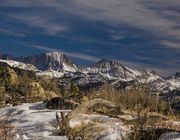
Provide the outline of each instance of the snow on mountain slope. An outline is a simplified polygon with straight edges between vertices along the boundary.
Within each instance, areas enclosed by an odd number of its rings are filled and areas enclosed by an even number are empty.
[[[147,70],[142,73],[142,74],[138,76],[137,80],[141,83],[149,83],[159,80],[164,80],[154,72],[152,71]]]
[[[41,71],[36,73],[36,75],[41,77],[44,76],[48,77],[49,78],[60,78],[64,76],[64,73],[62,72],[60,72],[52,70],[49,70],[45,71]]]
[[[62,67],[63,65],[62,70],[65,71],[72,72],[76,72],[77,70],[77,69],[76,65],[74,65],[72,66],[65,63],[62,63]]]
[[[124,79],[128,80],[133,79],[137,76],[141,75],[141,72],[135,71],[132,70],[122,65],[118,62],[110,60],[104,59],[101,60],[95,64],[89,67],[83,69],[82,72],[87,73],[98,73],[96,74],[101,73],[99,74],[106,76],[104,77],[108,77],[112,79]]]
[[[169,80],[168,82],[170,85],[170,90],[174,90],[180,88],[180,80],[178,80],[172,79],[174,80]]]
[[[133,70],[125,66],[125,68],[131,72],[135,75],[137,76],[141,76],[142,74],[142,72],[135,70]]]
[[[9,66],[22,69],[25,70],[34,71],[38,71],[38,69],[34,66],[31,64],[26,64],[21,62],[10,60],[4,60],[0,59],[0,62],[7,63]]]

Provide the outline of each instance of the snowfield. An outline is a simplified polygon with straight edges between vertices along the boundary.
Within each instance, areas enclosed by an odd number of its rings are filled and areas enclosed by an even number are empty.
[[[50,136],[53,135],[54,128],[51,126],[50,122],[54,120],[55,118],[55,112],[58,110],[52,110],[44,109],[44,107],[42,103],[38,103],[30,104],[26,103],[18,106],[12,107],[4,108],[0,110],[1,117],[6,115],[11,122],[11,125],[15,128],[12,133],[14,134],[14,138],[15,140],[34,139],[41,139],[62,140],[66,140],[66,137],[56,136]],[[61,111],[67,112],[69,111],[62,110]]]
[[[45,109],[43,103],[38,102],[40,103],[33,103],[31,104],[27,103],[17,106],[0,109],[0,118],[3,117],[8,118],[8,121],[10,121],[10,125],[14,127],[16,129],[13,129],[11,133],[13,133],[14,137],[12,138],[15,140],[35,139],[58,140],[66,140],[68,139],[64,136],[55,136],[54,132],[56,128],[53,127],[52,123],[57,121],[54,119],[56,118],[55,114],[57,113],[55,112],[63,112],[67,113],[71,110],[53,110]],[[127,133],[130,132],[130,128],[124,126],[122,122],[121,123],[118,119],[107,117],[109,116],[97,115],[92,115],[82,114],[80,118],[75,117],[75,118],[70,120],[70,125],[72,128],[81,125],[82,122],[88,124],[89,122],[93,122],[99,120],[97,121],[102,123],[97,123],[97,127],[103,128],[104,130],[100,133],[93,132],[95,133],[95,137],[101,137],[101,140],[113,140],[117,139],[121,140],[123,138],[127,137]]]
[[[14,134],[13,135],[13,140],[27,140],[25,139],[34,140],[66,140],[68,139],[64,136],[56,136],[55,131],[56,133],[58,129],[54,124],[56,123],[55,116],[56,112],[65,112],[65,114],[71,111],[72,110],[50,110],[45,108],[43,103],[40,102],[36,103],[25,103],[21,105],[12,107],[8,107],[0,109],[0,116],[1,122],[3,119],[1,118],[5,118],[9,121],[6,121],[15,129],[12,129],[10,133]],[[94,139],[105,140],[129,140],[129,133],[132,132],[131,127],[130,125],[125,125],[121,119],[113,118],[104,115],[86,114],[79,114],[71,119],[70,120],[70,127],[73,128],[82,124],[88,124],[93,122],[96,125],[92,128],[99,128],[103,130],[99,132],[95,131],[92,131],[92,140]],[[159,140],[180,140],[180,133],[166,133],[161,136]],[[134,118],[133,116],[129,115],[122,115],[118,118],[120,118],[128,120],[133,120]]]

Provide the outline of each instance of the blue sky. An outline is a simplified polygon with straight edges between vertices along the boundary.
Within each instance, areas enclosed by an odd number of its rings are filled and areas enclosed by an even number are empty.
[[[102,58],[106,58],[116,60],[127,66],[141,70],[146,69],[156,70],[161,75],[173,73],[180,70],[180,0],[37,0],[0,0],[0,51],[6,53],[10,53],[17,56],[37,54],[46,51],[60,51],[66,54],[76,63],[83,65],[89,65],[96,62]]]

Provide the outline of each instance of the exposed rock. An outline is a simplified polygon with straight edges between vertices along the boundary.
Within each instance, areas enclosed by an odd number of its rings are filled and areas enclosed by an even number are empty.
[[[37,67],[38,69],[43,70],[53,70],[60,71],[64,70],[65,71],[69,71],[73,72],[77,71],[77,66],[70,61],[63,53],[57,52],[47,52],[49,53],[45,53],[38,55],[33,56],[25,57],[18,58],[18,60],[26,63],[30,63]]]
[[[47,101],[46,102],[45,104],[46,108],[51,109],[73,109],[75,108],[80,104],[72,100],[68,99],[60,98],[61,97],[56,97],[54,98],[53,98]]]

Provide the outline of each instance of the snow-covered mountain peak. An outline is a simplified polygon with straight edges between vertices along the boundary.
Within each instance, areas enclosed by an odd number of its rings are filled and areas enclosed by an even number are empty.
[[[93,67],[97,67],[95,68],[110,70],[110,69],[115,67],[119,67],[126,68],[124,66],[119,63],[119,62],[107,59],[103,59],[97,62],[97,63],[92,66]]]
[[[103,59],[101,60],[95,64],[87,68],[83,69],[83,72],[86,73],[94,73],[104,75],[106,77],[110,77],[110,79],[122,79],[131,80],[135,78],[137,76],[141,75],[141,72],[140,72],[133,70],[130,69],[124,66],[120,63],[116,61],[105,59]]]
[[[66,56],[66,55],[60,52],[48,52],[46,53],[42,53],[44,54],[37,55],[26,57],[24,57],[18,58],[18,60],[26,63],[30,63],[34,65],[39,69],[45,71],[49,70],[60,71],[65,71],[76,72],[78,70],[77,66],[70,61]]]
[[[64,57],[64,54],[60,52],[49,52],[45,53],[46,55],[52,57],[50,58],[54,58],[54,60],[61,61],[60,58]]]
[[[68,71],[75,71],[75,67],[76,67],[63,53],[59,52],[47,52],[49,53],[45,53],[46,57],[47,61],[48,59],[47,66],[48,64],[48,69],[56,70],[59,71],[63,70]]]

